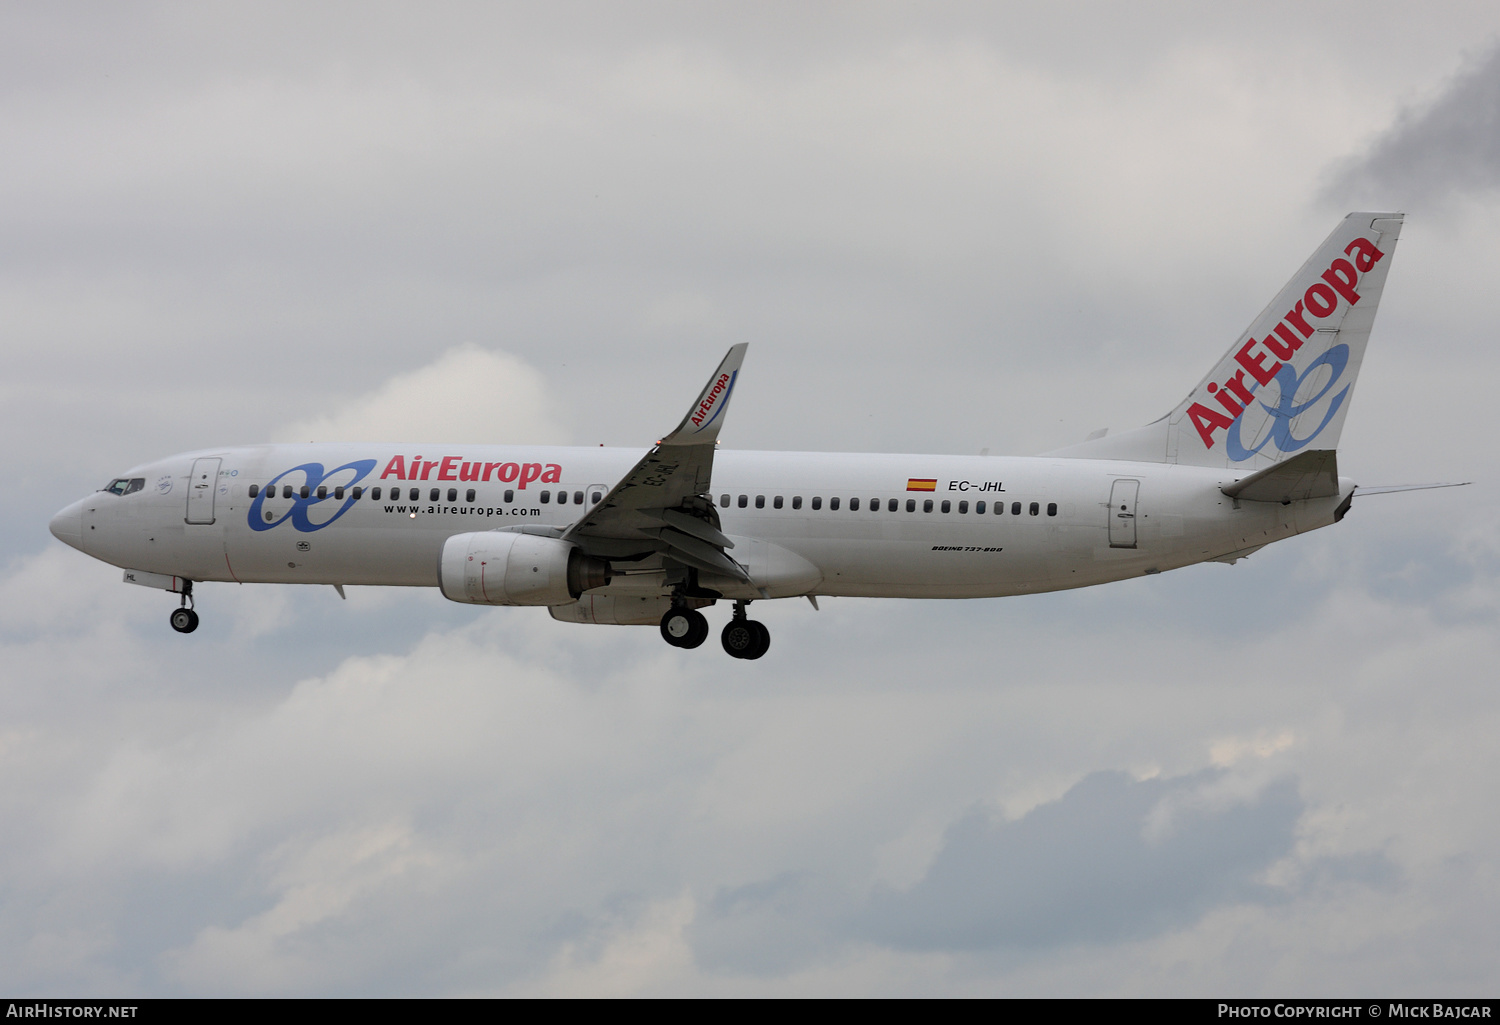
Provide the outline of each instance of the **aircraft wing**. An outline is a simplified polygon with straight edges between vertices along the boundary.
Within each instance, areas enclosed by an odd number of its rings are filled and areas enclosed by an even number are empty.
[[[709,492],[716,443],[748,343],[733,345],[679,425],[659,442],[594,506],[562,535],[590,554],[617,560],[641,558],[654,553],[696,569],[747,579],[746,571],[726,553],[734,544],[720,532],[718,515]]]

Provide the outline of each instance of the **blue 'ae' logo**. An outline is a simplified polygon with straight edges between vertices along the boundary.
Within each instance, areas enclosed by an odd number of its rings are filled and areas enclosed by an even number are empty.
[[[334,522],[356,502],[352,494],[347,495],[331,516],[313,518],[320,506],[331,509],[338,500],[330,495],[335,487],[348,488],[365,478],[376,466],[375,458],[349,462],[325,472],[321,463],[311,462],[294,467],[272,478],[252,502],[248,514],[248,524],[251,529],[259,531],[271,530],[289,519],[296,530],[306,532],[318,531]],[[302,474],[304,478],[293,488],[289,508],[279,517],[271,510],[264,509],[267,499],[275,500],[276,488],[287,476]],[[330,497],[316,497],[319,485],[327,485]],[[332,481],[332,479],[348,471],[352,475]],[[307,497],[302,497],[302,487],[307,488]]]
[[[1241,428],[1245,413],[1236,417],[1226,432],[1226,448],[1230,461],[1243,461],[1258,453],[1270,442],[1281,454],[1290,454],[1306,446],[1326,428],[1346,400],[1351,386],[1347,385],[1333,397],[1320,423],[1310,434],[1299,438],[1292,432],[1296,418],[1322,400],[1339,381],[1347,366],[1349,357],[1349,345],[1340,343],[1332,346],[1306,367],[1300,375],[1290,364],[1283,364],[1273,379],[1280,389],[1279,399],[1274,406],[1261,402],[1261,407],[1270,415],[1269,432],[1253,448],[1245,449],[1241,439]],[[1332,373],[1318,392],[1300,403],[1296,401],[1298,388],[1322,366],[1327,366]]]

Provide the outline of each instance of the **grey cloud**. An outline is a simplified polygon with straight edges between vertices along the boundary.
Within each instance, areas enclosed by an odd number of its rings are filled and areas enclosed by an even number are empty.
[[[1179,777],[1138,781],[1114,772],[1092,773],[1056,801],[1044,804],[1014,822],[995,822],[987,812],[976,809],[954,824],[927,875],[908,891],[877,891],[862,918],[866,934],[901,948],[925,950],[973,950],[1009,946],[1040,947],[1079,941],[1102,942],[1152,934],[1192,921],[1210,907],[1226,901],[1267,896],[1254,877],[1293,848],[1295,828],[1305,806],[1292,779],[1274,781],[1253,799],[1217,807],[1192,800],[1193,795],[1225,775],[1212,770]],[[1152,819],[1172,804],[1180,804],[1170,824],[1154,836]]]
[[[1340,170],[1324,191],[1324,199],[1337,206],[1413,207],[1444,202],[1458,195],[1484,193],[1500,186],[1500,44],[1466,66],[1437,99],[1424,107],[1407,108],[1368,151]]]
[[[701,906],[688,934],[697,964],[706,970],[773,974],[820,959],[858,940],[916,952],[957,952],[1008,949],[1035,953],[1069,943],[1106,943],[1150,937],[1192,924],[1214,908],[1236,901],[1267,905],[1282,903],[1298,892],[1346,883],[1383,889],[1398,877],[1393,865],[1381,853],[1315,859],[1300,865],[1292,885],[1272,886],[1259,880],[1266,869],[1292,852],[1305,806],[1295,779],[1282,777],[1256,789],[1227,770],[1212,770],[1140,781],[1118,772],[1093,772],[1058,798],[1013,821],[997,821],[988,810],[977,806],[952,824],[925,877],[904,891],[881,885],[863,899],[849,885],[825,876],[791,872],[743,886],[722,888]]]
[[[838,924],[853,908],[852,894],[810,873],[786,873],[771,879],[736,887],[723,887],[700,909],[688,933],[696,963],[707,970],[732,970],[766,975],[783,973],[815,960],[844,943]]]

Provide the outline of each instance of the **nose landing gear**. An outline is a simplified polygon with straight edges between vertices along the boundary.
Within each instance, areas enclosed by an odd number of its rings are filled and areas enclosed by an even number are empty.
[[[721,633],[721,643],[726,653],[735,658],[753,660],[762,657],[770,647],[770,632],[762,623],[746,618],[747,601],[736,601],[733,617]]]
[[[186,634],[195,631],[199,624],[199,617],[192,606],[192,581],[184,581],[180,607],[172,612],[169,618],[170,625],[177,632]]]

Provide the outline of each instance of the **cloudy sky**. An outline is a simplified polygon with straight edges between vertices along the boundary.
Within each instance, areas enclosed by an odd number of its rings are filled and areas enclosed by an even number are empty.
[[[1493,3],[1157,4],[12,4],[0,9],[0,418],[4,431],[0,547],[0,991],[16,994],[666,994],[1493,995],[1500,980],[1500,687],[1500,491],[1495,482],[1495,237],[1500,231],[1500,11]],[[752,343],[723,444],[743,448],[1030,454],[1153,419],[1174,405],[1345,213],[1402,209],[1409,215],[1341,447],[1340,469],[1366,485],[1473,479],[1471,488],[1365,498],[1342,524],[1252,557],[1082,592],[957,603],[838,600],[757,605],[776,642],[759,663],[667,648],[652,629],[568,627],[533,609],[474,610],[421,591],[203,585],[197,634],[168,629],[170,601],[49,538],[49,515],[132,464],[191,448],[266,440],[411,439],[646,445],[674,422],[729,344]]]

